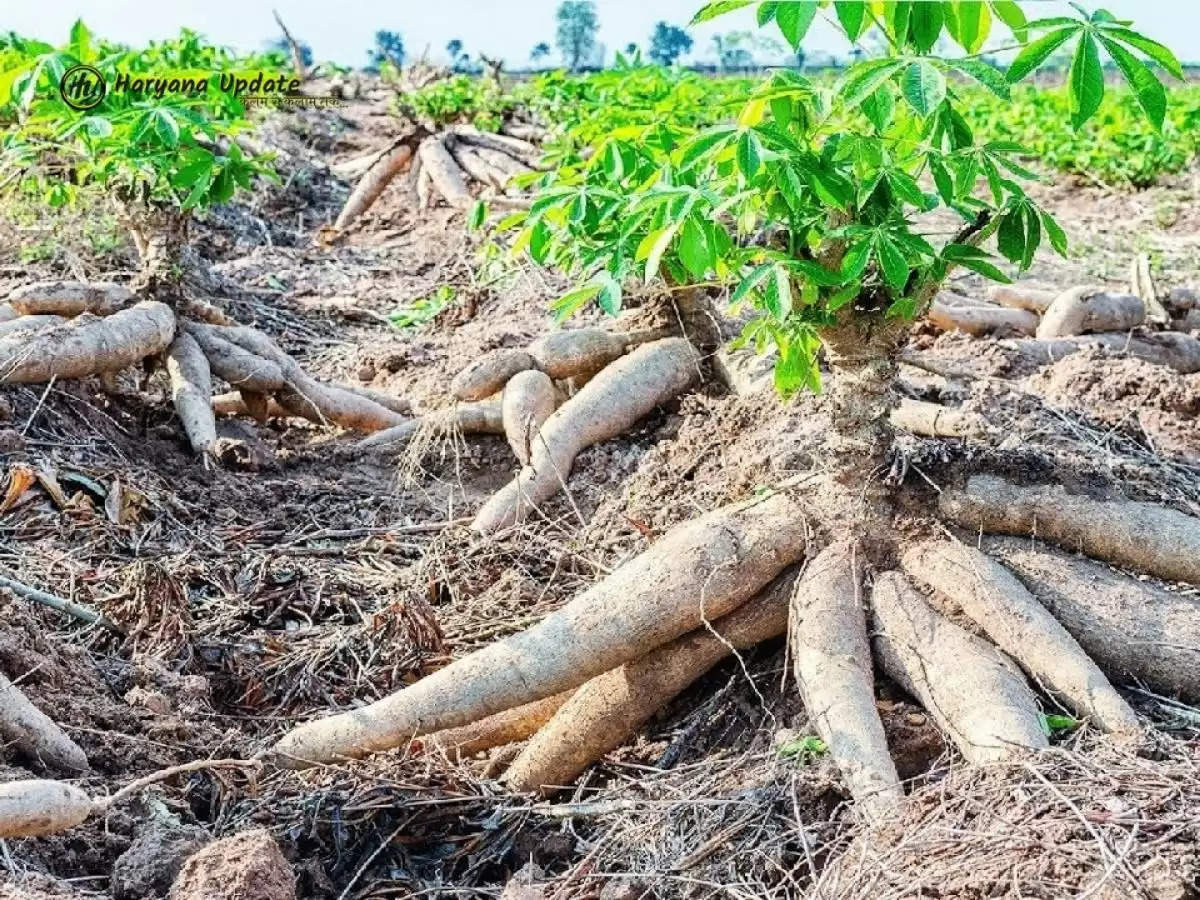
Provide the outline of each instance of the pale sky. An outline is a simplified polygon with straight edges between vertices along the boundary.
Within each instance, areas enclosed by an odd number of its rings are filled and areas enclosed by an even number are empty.
[[[444,47],[452,37],[462,40],[467,53],[504,57],[513,67],[527,65],[530,49],[541,40],[554,46],[554,12],[560,0],[256,0],[8,0],[0,16],[0,28],[56,43],[64,43],[71,23],[80,16],[98,35],[133,44],[174,35],[182,25],[195,28],[216,42],[244,50],[261,48],[264,40],[278,34],[270,10],[278,8],[293,34],[312,45],[316,59],[361,66],[377,29],[400,31],[410,58],[429,45],[431,57],[444,54]],[[1083,0],[1089,9],[1101,3],[1118,17],[1133,19],[1138,29],[1170,46],[1182,60],[1200,61],[1200,0]],[[601,39],[611,53],[633,41],[645,46],[656,20],[685,25],[704,0],[597,0]],[[691,30],[695,43],[689,59],[713,59],[711,40],[713,33],[753,27],[752,14],[740,11]],[[806,40],[805,49],[845,52],[845,43],[819,22]],[[1023,2],[1030,17],[1070,13],[1064,1]],[[550,62],[559,61],[556,50]]]

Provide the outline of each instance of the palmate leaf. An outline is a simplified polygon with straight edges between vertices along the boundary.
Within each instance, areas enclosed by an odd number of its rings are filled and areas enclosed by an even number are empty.
[[[935,45],[944,23],[944,15],[942,5],[936,2],[919,2],[913,5],[910,19],[909,34],[913,45],[920,54],[928,53]]]
[[[1104,77],[1096,41],[1090,34],[1085,33],[1081,36],[1068,76],[1069,96],[1073,127],[1077,130],[1098,110],[1104,94]]]
[[[851,41],[855,41],[860,37],[869,21],[866,15],[866,3],[862,0],[843,0],[834,4],[836,16]]]
[[[777,26],[793,50],[799,49],[816,15],[818,4],[815,0],[790,0],[777,4],[774,15]]]
[[[716,0],[708,3],[695,13],[691,21],[690,25],[697,25],[753,4],[754,0]]]
[[[1166,111],[1167,101],[1165,89],[1147,66],[1114,41],[1100,33],[1100,39],[1129,84],[1147,117],[1157,130],[1161,131]]]
[[[902,91],[909,104],[922,116],[928,116],[942,103],[946,96],[946,81],[942,72],[933,64],[924,60],[919,60],[910,64],[905,71],[902,84]]]
[[[1142,35],[1123,27],[1110,27],[1101,25],[1105,34],[1115,39],[1134,47],[1145,54],[1177,78],[1183,80],[1184,74],[1181,64],[1174,54],[1164,45]]]
[[[1013,0],[990,0],[990,6],[995,14],[1012,32],[1017,41],[1023,43],[1027,40],[1028,30],[1026,17],[1020,6]]]
[[[1030,43],[1014,59],[1005,76],[1010,84],[1019,82],[1045,62],[1050,55],[1072,37],[1080,32],[1082,24],[1070,19],[1072,25],[1053,31]]]

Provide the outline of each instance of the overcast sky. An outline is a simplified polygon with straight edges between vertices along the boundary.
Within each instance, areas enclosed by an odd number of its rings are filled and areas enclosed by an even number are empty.
[[[449,39],[461,39],[467,52],[503,56],[512,67],[527,64],[531,47],[542,40],[554,45],[554,12],[560,0],[90,0],[4,0],[0,28],[58,43],[64,42],[71,23],[80,16],[98,35],[132,44],[174,35],[182,25],[197,29],[214,41],[241,49],[260,49],[264,40],[278,34],[270,11],[277,6],[293,34],[312,45],[317,59],[362,66],[377,29],[400,31],[410,57],[428,45],[432,56],[442,54]],[[1184,60],[1200,61],[1200,0],[1104,0],[1104,7],[1120,17],[1133,19],[1139,30],[1169,45]],[[601,39],[611,53],[632,41],[645,45],[656,20],[685,24],[703,0],[597,0]],[[743,11],[692,29],[695,43],[690,59],[712,58],[712,34],[753,25],[752,15]],[[816,25],[806,41],[806,49],[844,52],[845,46],[828,27]],[[1069,12],[1065,2],[1045,0],[1022,4],[1034,15],[1055,15]]]

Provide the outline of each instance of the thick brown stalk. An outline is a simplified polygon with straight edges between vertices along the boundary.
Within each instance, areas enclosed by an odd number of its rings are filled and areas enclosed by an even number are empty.
[[[273,755],[283,764],[297,766],[366,754],[404,744],[419,735],[462,725],[573,688],[594,676],[618,666],[737,608],[804,553],[808,534],[799,507],[784,494],[775,494],[744,504],[723,508],[673,529],[648,550],[616,569],[612,574],[534,626],[480,650],[374,704],[296,727],[276,744]]]
[[[904,798],[875,703],[873,668],[861,588],[862,562],[857,546],[849,539],[833,543],[808,563],[792,597],[789,642],[796,679],[811,721],[841,772],[851,794],[868,816],[879,816],[895,810]]]
[[[719,619],[618,668],[605,672],[582,685],[523,749],[507,770],[504,780],[512,791],[551,793],[559,787],[569,785],[586,768],[623,743],[668,702],[732,652],[745,649],[783,633],[787,625],[789,598],[797,575],[794,568],[779,576],[757,596]]]
[[[18,335],[0,338],[0,383],[36,383],[49,381],[53,377],[65,379],[118,371],[166,350],[175,335],[175,317],[169,306],[155,301],[144,301],[104,318],[84,314],[63,325],[32,335]]]
[[[214,412],[211,399],[212,388],[209,364],[201,348],[194,338],[185,331],[179,331],[166,354],[166,367],[171,385],[172,399],[192,448],[197,453],[203,454],[210,451],[217,438]]]
[[[1027,538],[985,538],[982,547],[1005,564],[1107,673],[1120,680],[1136,680],[1153,690],[1193,704],[1200,703],[1200,597],[1186,592],[1169,591],[1154,582],[1132,578],[1084,557],[1069,556],[1032,546]]]
[[[946,619],[930,607],[901,573],[892,571],[877,576],[872,594],[876,636],[875,649],[885,671],[921,702],[928,713],[951,738],[968,761],[982,763],[1007,759],[1032,749],[1048,747],[1035,697],[1017,666],[1000,651]]]
[[[960,543],[939,540],[920,543],[904,553],[901,564],[909,576],[948,597],[995,642],[997,646],[1018,662],[1035,683],[1057,696],[1079,715],[1089,717],[1104,731],[1135,734],[1141,731],[1136,715],[1070,633],[1037,601],[1011,573],[984,553]]]
[[[969,531],[1037,537],[1050,540],[1070,550],[1081,550],[1090,556],[1163,578],[1200,584],[1200,519],[1155,504],[1132,501],[1100,501],[1070,493],[1060,486],[1020,486],[994,476],[973,475],[963,488],[949,488],[940,495],[940,512]]]
[[[471,528],[487,534],[520,522],[539,505],[564,488],[577,454],[587,447],[622,433],[659,405],[671,399],[691,385],[697,377],[698,354],[689,342],[678,337],[645,344],[601,371],[544,423],[533,446],[531,460],[508,486],[496,492],[478,512]]]

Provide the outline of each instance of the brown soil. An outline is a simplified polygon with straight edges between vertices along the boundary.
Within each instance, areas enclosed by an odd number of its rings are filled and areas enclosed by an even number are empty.
[[[261,471],[205,470],[180,436],[162,375],[125,374],[115,395],[92,381],[0,390],[15,437],[0,441],[0,476],[24,465],[54,473],[66,503],[36,483],[0,516],[0,567],[14,578],[97,607],[129,632],[123,640],[18,598],[0,597],[0,668],[85,749],[94,770],[79,783],[99,796],[154,770],[195,759],[250,756],[299,720],[381,696],[458,656],[533,622],[679,523],[783,478],[818,472],[827,464],[825,398],[731,397],[709,374],[698,389],[578,457],[568,489],[521,531],[483,542],[461,524],[517,467],[502,436],[440,436],[393,460],[341,454],[356,438],[305,422],[222,423],[259,441]],[[10,842],[0,862],[0,897],[117,897],[113,864],[133,846],[152,846],[151,819],[169,836],[224,836],[265,827],[278,842],[304,899],[358,893],[493,896],[531,858],[566,896],[594,896],[607,881],[664,896],[693,895],[714,884],[751,896],[798,896],[853,839],[868,840],[898,873],[918,871],[926,858],[901,839],[915,828],[940,862],[954,854],[935,839],[949,827],[968,851],[940,886],[940,897],[1006,896],[1007,884],[978,865],[1036,874],[1045,897],[1074,895],[1130,844],[1194,881],[1199,799],[1178,784],[1199,756],[1200,714],[1133,693],[1140,709],[1168,729],[1155,745],[1114,758],[1082,740],[1032,773],[961,774],[934,726],[895,686],[881,680],[879,705],[902,778],[915,779],[920,803],[891,830],[859,838],[829,759],[779,754],[777,733],[811,734],[778,642],[719,665],[581,780],[575,817],[502,792],[489,757],[454,763],[435,755],[397,753],[307,772],[206,771],[173,778],[66,835]],[[550,328],[549,303],[563,283],[524,266],[502,277],[476,273],[476,241],[447,208],[419,214],[398,181],[340,243],[322,248],[313,241],[350,192],[326,167],[390,141],[392,123],[365,102],[333,112],[298,111],[271,119],[264,138],[288,150],[286,183],[214,212],[196,230],[196,246],[230,287],[230,313],[268,332],[319,377],[397,392],[423,411],[449,405],[448,383],[461,367],[488,349],[523,346]],[[914,343],[988,377],[955,380],[904,370],[912,395],[980,411],[997,429],[988,442],[902,439],[912,500],[900,527],[926,535],[942,478],[985,470],[1101,495],[1153,500],[1200,515],[1199,382],[1140,363],[1081,352],[1038,374],[1010,370],[996,342],[917,332]],[[106,254],[55,255],[34,264],[0,259],[0,291],[42,277],[129,277],[133,258],[123,248]],[[1066,287],[1084,272],[1123,279],[1127,258],[1108,232],[1066,267],[1041,258],[1037,276]],[[193,879],[230,888],[241,853],[209,846],[172,897],[225,897]],[[1046,196],[1076,233],[1092,234],[1106,203],[1143,203],[1054,188]],[[384,319],[448,283],[456,300],[426,324],[398,329]],[[1179,262],[1195,236],[1178,223],[1166,230],[1169,283],[1189,281]],[[10,749],[0,748],[0,780],[46,774]],[[250,884],[245,897],[288,897],[283,876]],[[1093,802],[1075,790],[1107,765],[1116,773]],[[1004,816],[1016,809],[1052,824],[1024,831]],[[656,298],[631,298],[631,318],[658,316]],[[161,896],[170,867],[138,874]],[[1111,795],[1126,803],[1092,832]],[[1059,807],[1059,792],[1074,799],[1085,818]]]

